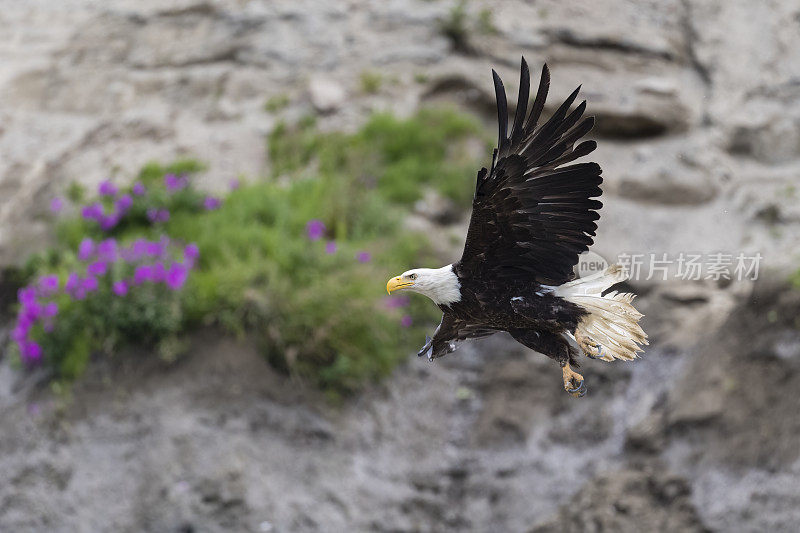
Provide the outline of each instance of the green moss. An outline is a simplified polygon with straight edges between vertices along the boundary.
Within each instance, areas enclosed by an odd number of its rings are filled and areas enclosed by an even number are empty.
[[[268,136],[268,151],[273,175],[277,176],[300,168],[308,164],[317,149],[318,141],[318,136],[313,129],[313,123],[302,123],[290,132],[289,127],[281,121]]]
[[[800,270],[797,270],[790,278],[790,282],[793,284],[794,288],[800,290]]]
[[[458,0],[449,12],[447,16],[439,21],[439,30],[443,35],[449,39],[454,49],[463,52],[467,52],[471,50],[469,39],[468,18],[466,6],[467,4],[466,0]]]
[[[468,207],[471,198],[475,172],[485,153],[469,153],[470,140],[478,137],[480,129],[476,120],[469,116],[446,109],[425,109],[408,119],[402,120],[388,114],[376,114],[355,135],[321,133],[308,126],[290,128],[283,123],[269,136],[269,152],[275,175],[290,173],[301,175],[317,173],[359,183],[358,189],[375,190],[386,200],[406,205],[411,204],[422,196],[425,188],[429,187],[451,198],[463,207]]]
[[[67,198],[72,202],[77,204],[83,201],[85,196],[85,188],[81,184],[76,182],[72,182],[69,187],[67,191]]]
[[[494,23],[492,10],[488,8],[482,8],[475,15],[470,15],[467,8],[467,0],[458,0],[453,6],[447,15],[439,21],[439,30],[451,43],[454,50],[465,54],[474,54],[475,50],[470,40],[470,36],[476,33],[484,35],[497,35],[499,31]]]
[[[138,179],[147,186],[160,184],[163,179],[164,175],[169,173],[178,175],[183,174],[191,174],[203,171],[207,168],[204,164],[197,159],[189,158],[177,160],[165,166],[157,162],[150,162],[145,165],[139,173]]]
[[[380,90],[383,80],[381,73],[370,71],[363,71],[360,77],[361,91],[368,94],[376,94]]]
[[[278,95],[272,96],[265,101],[264,108],[266,112],[274,113],[288,106],[290,99],[288,95],[284,94],[280,94]]]
[[[476,21],[476,28],[480,33],[488,35],[494,35],[498,33],[498,30],[493,21],[493,14],[491,10],[487,8],[483,8],[478,13]]]

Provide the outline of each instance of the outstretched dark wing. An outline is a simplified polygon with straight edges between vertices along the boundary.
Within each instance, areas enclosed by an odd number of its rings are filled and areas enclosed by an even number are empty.
[[[530,78],[527,62],[522,58],[519,96],[513,125],[508,135],[508,113],[505,89],[497,73],[493,71],[498,111],[499,137],[490,172],[484,168],[478,173],[472,214],[462,258],[457,267],[461,276],[481,276],[497,280],[522,277],[549,284],[561,284],[573,278],[572,270],[581,253],[593,243],[601,202],[592,198],[601,196],[601,168],[595,163],[566,164],[590,153],[597,147],[595,141],[585,141],[575,145],[594,125],[593,117],[582,118],[586,103],[582,102],[570,112],[580,88],[576,89],[544,124],[539,125],[550,82],[549,69],[544,65],[537,93],[528,115]]]
[[[468,339],[484,337],[491,335],[498,330],[476,325],[469,325],[465,321],[455,318],[452,314],[445,312],[439,325],[436,329],[432,338],[426,338],[426,343],[417,355],[420,356],[426,356],[431,360],[445,355],[454,351],[458,342]]]

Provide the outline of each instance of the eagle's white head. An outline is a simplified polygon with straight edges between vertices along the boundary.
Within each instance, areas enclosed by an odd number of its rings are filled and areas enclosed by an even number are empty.
[[[449,305],[461,300],[460,284],[457,276],[453,271],[452,265],[448,265],[438,269],[424,268],[409,270],[398,276],[390,279],[387,283],[387,293],[399,290],[408,290],[422,294],[428,297],[438,305]]]

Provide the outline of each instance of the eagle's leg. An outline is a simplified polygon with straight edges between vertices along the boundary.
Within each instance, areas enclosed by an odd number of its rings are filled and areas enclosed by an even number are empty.
[[[562,363],[562,377],[565,390],[575,397],[581,397],[585,395],[586,391],[585,382],[583,376],[572,370],[569,363]]]
[[[578,366],[573,348],[560,334],[546,331],[516,329],[509,331],[513,338],[522,344],[557,361],[562,369],[563,384],[566,391],[575,397],[582,397],[587,391],[583,376],[572,370],[571,366]]]
[[[579,329],[575,329],[574,336],[575,340],[586,356],[592,359],[597,359],[602,356],[602,346],[589,336],[587,335],[583,335]]]

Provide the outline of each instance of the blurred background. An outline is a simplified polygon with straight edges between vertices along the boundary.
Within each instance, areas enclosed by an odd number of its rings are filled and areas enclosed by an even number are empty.
[[[795,391],[800,368],[800,289],[796,288],[800,222],[800,6],[792,1],[671,0],[662,2],[510,0],[267,1],[249,0],[0,0],[0,384],[0,531],[255,531],[796,531],[800,518],[800,399]],[[439,318],[427,299],[384,296],[385,280],[414,266],[441,266],[460,257],[476,171],[488,164],[496,130],[490,68],[497,69],[515,103],[520,55],[530,62],[535,84],[544,61],[552,71],[549,113],[579,84],[597,123],[594,159],[604,168],[604,206],[594,252],[607,259],[642,256],[645,267],[625,288],[636,292],[651,344],[636,363],[581,362],[589,393],[578,401],[563,392],[556,364],[501,335],[467,344],[434,364],[412,357]],[[700,272],[681,272],[684,254],[700,255]],[[744,274],[734,271],[739,257],[761,258]],[[670,266],[653,271],[655,257]]]

